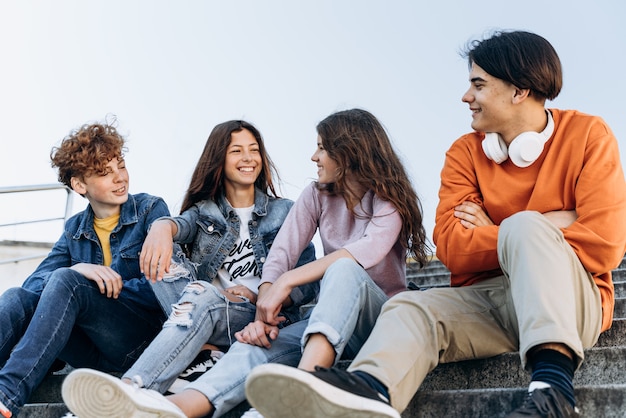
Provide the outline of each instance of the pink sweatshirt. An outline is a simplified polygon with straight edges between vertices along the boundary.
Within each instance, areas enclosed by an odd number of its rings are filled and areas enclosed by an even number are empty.
[[[333,196],[316,188],[315,183],[311,183],[304,190],[290,211],[275,239],[263,268],[261,283],[273,282],[279,278],[281,274],[294,268],[301,253],[314,236],[318,228],[325,255],[342,248],[347,250],[368,273],[375,283],[389,296],[393,295],[406,289],[406,249],[398,239],[402,224],[400,216],[390,202],[379,199],[371,190],[366,193],[355,210],[359,216],[354,216],[347,208],[345,200],[339,196]]]

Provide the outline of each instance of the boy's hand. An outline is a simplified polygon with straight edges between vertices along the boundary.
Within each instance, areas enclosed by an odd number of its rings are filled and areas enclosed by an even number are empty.
[[[173,249],[173,222],[168,220],[157,220],[152,225],[149,232],[144,241],[140,255],[139,261],[141,270],[147,279],[154,283],[163,279],[163,274],[169,271]]]
[[[495,225],[494,224],[482,207],[475,203],[470,201],[465,201],[454,208],[454,216],[460,220],[461,225],[468,229],[470,229],[481,226]]]
[[[123,286],[123,281],[121,276],[114,270],[107,266],[98,265],[86,263],[80,263],[71,267],[71,269],[78,272],[90,280],[94,281],[99,287],[101,294],[108,296],[106,297],[116,299],[119,295]]]

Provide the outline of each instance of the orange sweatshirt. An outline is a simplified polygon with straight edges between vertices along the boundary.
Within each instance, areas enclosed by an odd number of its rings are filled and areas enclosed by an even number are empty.
[[[626,251],[626,185],[620,159],[617,141],[610,129],[601,118],[569,110],[550,109],[554,119],[555,129],[538,160],[526,168],[518,168],[509,159],[499,165],[488,159],[483,152],[481,143],[485,134],[476,132],[464,135],[455,142],[448,151],[442,172],[434,235],[438,258],[451,270],[451,286],[469,285],[501,274],[497,256],[498,225],[506,218],[519,211],[530,210],[542,213],[560,210],[575,210],[579,218],[571,225],[562,230],[565,238],[573,248],[587,271],[591,272],[601,293],[603,312],[602,331],[611,326],[614,306],[614,290],[610,271],[618,266]],[[454,215],[454,207],[465,201],[475,202],[483,208],[495,225],[470,229],[466,229]]]

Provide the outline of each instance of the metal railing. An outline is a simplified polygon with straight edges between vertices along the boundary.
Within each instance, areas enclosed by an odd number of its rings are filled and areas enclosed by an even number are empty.
[[[65,210],[63,216],[48,218],[40,218],[36,219],[12,222],[0,224],[0,228],[29,224],[58,221],[63,220],[64,224],[71,215],[73,198],[72,190],[66,186],[61,184],[45,184],[41,185],[20,186],[10,187],[0,187],[0,195],[7,194],[11,194],[27,192],[34,192],[54,190],[65,190],[67,194],[65,204]],[[39,258],[46,255],[46,253],[42,254],[36,254],[19,257],[16,257],[0,260],[0,264],[16,263],[22,261]]]

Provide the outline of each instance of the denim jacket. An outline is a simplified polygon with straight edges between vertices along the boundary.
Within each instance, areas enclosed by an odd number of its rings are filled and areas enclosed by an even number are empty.
[[[110,243],[112,259],[111,268],[122,276],[124,284],[120,297],[128,299],[148,309],[160,309],[149,282],[141,275],[139,263],[139,255],[150,224],[158,218],[169,215],[168,207],[161,198],[145,194],[128,195],[128,200],[121,206],[119,222],[110,234]],[[103,251],[94,228],[94,212],[89,204],[86,209],[67,220],[62,235],[48,255],[37,268],[25,281],[22,288],[41,294],[51,274],[59,268],[70,267],[79,263],[86,263],[102,265],[104,261]]]
[[[175,222],[178,228],[174,241],[183,244],[191,244],[191,261],[197,265],[198,273],[197,278],[211,282],[216,276],[225,259],[239,237],[240,219],[235,211],[226,200],[224,196],[220,196],[217,201],[209,200],[201,201],[178,216],[168,218]],[[255,201],[251,220],[249,224],[250,239],[256,264],[261,272],[275,237],[293,204],[291,200],[272,197],[255,188]],[[314,285],[295,288],[291,295],[294,305],[298,307],[315,299],[319,290],[319,282]],[[314,245],[310,243],[301,255],[297,265],[305,264],[315,259]]]

